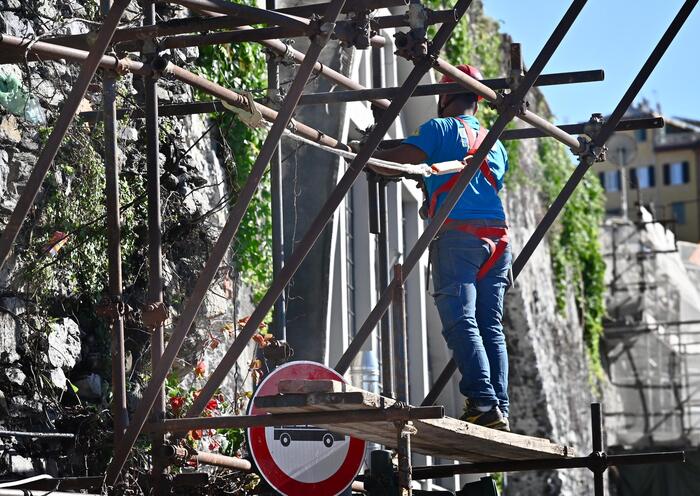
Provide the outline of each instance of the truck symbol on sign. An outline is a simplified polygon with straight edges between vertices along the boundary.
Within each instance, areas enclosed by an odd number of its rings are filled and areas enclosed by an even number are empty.
[[[328,431],[324,429],[309,425],[288,425],[274,428],[274,440],[279,440],[283,447],[287,447],[291,444],[292,440],[297,441],[322,441],[324,445],[328,448],[332,447],[335,441],[340,441],[345,440],[345,435]]]

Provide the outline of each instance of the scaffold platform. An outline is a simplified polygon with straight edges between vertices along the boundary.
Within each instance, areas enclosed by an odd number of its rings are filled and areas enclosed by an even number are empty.
[[[468,462],[481,462],[507,460],[522,460],[564,458],[575,456],[574,448],[557,444],[549,440],[495,430],[448,417],[437,419],[422,419],[412,421],[416,432],[411,432],[411,450],[417,453]],[[254,405],[270,413],[290,413],[394,408],[398,404],[395,400],[332,380],[289,380],[278,383],[281,394],[257,397]],[[396,449],[398,443],[395,424],[391,421],[326,424],[317,426],[336,432],[352,436]]]

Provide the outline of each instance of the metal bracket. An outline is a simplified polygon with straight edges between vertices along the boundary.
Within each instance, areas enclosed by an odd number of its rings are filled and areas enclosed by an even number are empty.
[[[591,166],[596,162],[602,162],[606,160],[607,156],[607,148],[604,144],[599,146],[595,142],[596,137],[598,136],[605,123],[603,115],[599,113],[594,113],[584,127],[584,135],[578,138],[581,145],[581,151],[579,155],[581,162],[587,166]]]
[[[146,326],[151,329],[155,329],[163,325],[165,321],[169,318],[169,313],[166,305],[162,302],[156,302],[154,303],[146,304],[142,309],[142,320]]]
[[[262,349],[263,357],[268,361],[272,362],[275,367],[284,363],[294,356],[294,350],[287,342],[282,340],[273,339],[269,341],[267,346]]]
[[[428,42],[423,32],[422,36],[418,31],[411,30],[407,32],[398,31],[394,34],[395,42],[397,49],[394,53],[399,56],[415,62],[423,57],[428,56]]]
[[[313,15],[310,20],[309,27],[309,37],[312,43],[314,43],[320,46],[325,46],[336,28],[336,22],[324,22],[323,18],[322,18],[317,15]]]
[[[248,126],[252,128],[258,128],[263,127],[264,120],[262,114],[258,108],[251,92],[247,91],[243,93],[247,100],[248,104],[248,109],[242,109],[234,106],[223,100],[221,100],[222,105],[228,110],[236,114],[239,119]]]
[[[95,306],[96,315],[100,318],[109,322],[113,322],[125,316],[131,310],[121,299],[111,300],[105,298]]]
[[[345,48],[353,47],[362,50],[370,48],[370,39],[373,34],[371,26],[370,11],[365,10],[356,13],[350,20],[337,22],[335,28],[335,35]]]

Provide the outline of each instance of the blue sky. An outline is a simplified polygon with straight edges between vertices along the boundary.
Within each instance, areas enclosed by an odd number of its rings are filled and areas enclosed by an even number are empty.
[[[589,0],[587,4],[545,69],[544,73],[596,69],[605,69],[605,81],[553,87],[541,88],[560,124],[586,121],[592,112],[610,114],[683,3],[683,0]],[[655,107],[658,102],[664,115],[700,119],[700,6],[697,6],[637,97],[646,97]],[[530,65],[571,2],[567,0],[484,0],[485,13],[500,22],[502,31],[511,35],[514,41],[522,44],[525,63]]]

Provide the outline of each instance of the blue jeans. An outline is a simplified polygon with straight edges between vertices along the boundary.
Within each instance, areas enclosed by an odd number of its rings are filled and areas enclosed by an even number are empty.
[[[434,298],[443,326],[443,335],[463,377],[459,384],[461,393],[469,399],[470,404],[480,406],[498,405],[505,416],[508,416],[508,358],[502,324],[504,294],[508,284],[508,273],[512,259],[510,246],[483,278],[477,281],[476,274],[490,255],[490,248],[488,243],[471,234],[453,230],[447,230],[439,235],[431,246],[431,262],[433,270]]]

